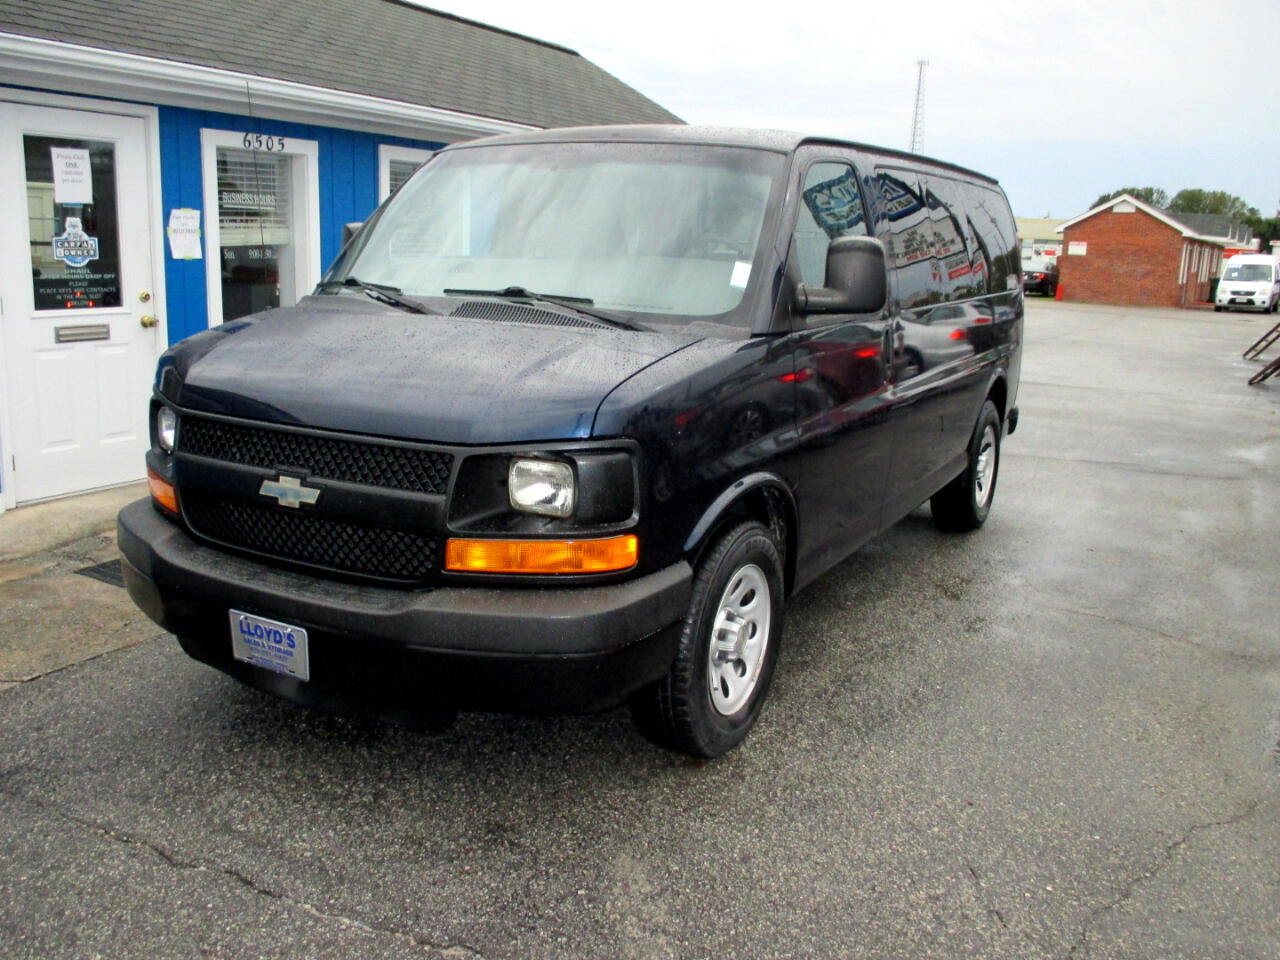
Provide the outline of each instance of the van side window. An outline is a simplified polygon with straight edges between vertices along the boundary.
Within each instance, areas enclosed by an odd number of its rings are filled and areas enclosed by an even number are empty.
[[[900,309],[910,309],[942,300],[942,294],[934,274],[933,245],[933,225],[918,176],[913,172],[895,169],[878,169],[877,185],[887,233],[888,261],[895,280]]]
[[[822,285],[825,281],[826,256],[831,240],[848,235],[866,235],[868,231],[856,173],[849,164],[826,161],[813,164],[806,173],[801,195],[801,202],[794,233],[793,245],[803,284]]]
[[[942,297],[946,301],[966,299],[986,290],[984,276],[981,290],[975,289],[972,258],[972,252],[976,245],[972,233],[964,219],[961,189],[962,185],[943,177],[922,176],[925,204],[928,209],[932,228],[932,251],[934,276],[940,286]]]
[[[1020,256],[1016,246],[1016,238],[1012,230],[1012,219],[1003,195],[996,191],[976,184],[966,184],[962,186],[969,194],[968,208],[972,227],[986,258],[989,273],[988,290],[993,293],[1016,289],[1021,268]]]

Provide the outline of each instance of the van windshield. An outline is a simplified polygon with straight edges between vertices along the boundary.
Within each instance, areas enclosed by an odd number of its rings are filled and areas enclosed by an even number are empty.
[[[1223,279],[1233,281],[1258,282],[1270,282],[1272,278],[1272,267],[1267,264],[1245,264],[1241,265],[1228,266]]]
[[[648,323],[699,318],[745,326],[750,320],[740,308],[759,255],[767,210],[785,163],[784,155],[759,150],[684,144],[542,143],[466,148],[441,153],[401,188],[334,266],[327,280],[338,283],[351,276],[365,283],[389,285],[417,298],[445,297],[447,291],[503,290],[513,286],[562,298],[580,298],[601,311],[637,315]]]

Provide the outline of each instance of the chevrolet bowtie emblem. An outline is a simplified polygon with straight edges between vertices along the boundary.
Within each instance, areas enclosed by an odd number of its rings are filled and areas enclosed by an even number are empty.
[[[277,498],[280,505],[298,510],[302,504],[315,505],[320,495],[320,489],[303,486],[301,480],[294,477],[283,475],[274,480],[264,480],[259,490],[260,495]]]

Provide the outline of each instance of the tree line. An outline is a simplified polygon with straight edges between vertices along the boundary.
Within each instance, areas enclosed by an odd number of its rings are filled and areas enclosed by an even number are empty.
[[[1221,190],[1182,189],[1171,197],[1166,191],[1157,187],[1127,187],[1102,195],[1087,209],[1092,209],[1126,193],[1152,206],[1176,213],[1226,215],[1245,223],[1261,241],[1261,248],[1265,250],[1271,240],[1280,239],[1280,217],[1264,218],[1258,209],[1247,204],[1242,198]]]

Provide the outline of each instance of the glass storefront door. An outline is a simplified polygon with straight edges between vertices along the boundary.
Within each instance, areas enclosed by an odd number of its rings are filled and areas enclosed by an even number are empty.
[[[202,134],[207,232],[207,271],[210,326],[275,307],[290,306],[310,291],[320,277],[316,143],[275,135],[203,130]]]
[[[5,506],[141,479],[148,445],[147,409],[156,358],[166,342],[162,303],[155,286],[155,225],[159,215],[149,185],[148,127],[142,118],[20,103],[0,103],[0,418],[4,470],[0,500]]]
[[[291,162],[288,156],[220,147],[216,155],[217,169],[222,308],[223,321],[296,301],[293,226],[294,221],[291,185]]]

